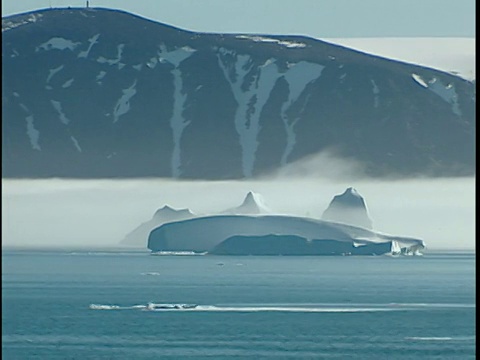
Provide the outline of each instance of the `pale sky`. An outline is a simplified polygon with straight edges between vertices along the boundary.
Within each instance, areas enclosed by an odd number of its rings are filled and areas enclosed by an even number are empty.
[[[90,0],[90,7],[114,8],[124,10],[157,21],[188,30],[203,32],[246,33],[306,35],[316,38],[351,37],[475,37],[475,0],[313,0],[134,0]],[[84,7],[87,0],[2,0],[2,16],[10,15],[50,7]]]

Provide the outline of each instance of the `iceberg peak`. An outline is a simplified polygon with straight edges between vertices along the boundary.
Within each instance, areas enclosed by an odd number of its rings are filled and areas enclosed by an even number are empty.
[[[186,208],[184,209],[175,209],[165,204],[164,206],[156,211],[150,220],[143,223],[126,235],[121,244],[132,246],[137,246],[144,247],[150,232],[157,227],[170,222],[180,221],[196,217],[196,215]]]
[[[322,216],[323,220],[345,223],[369,229],[373,228],[372,222],[368,214],[367,208],[364,199],[354,187],[348,187],[342,194],[334,196],[328,207],[324,212]]]
[[[244,199],[244,200],[240,206],[228,209],[222,212],[224,214],[268,214],[272,211],[266,206],[262,195],[259,194],[252,191],[249,191]]]
[[[194,214],[188,209],[187,208],[183,209],[178,209],[178,210],[173,208],[168,205],[164,205],[164,206],[156,211],[153,217],[156,218],[156,217],[173,216],[180,214],[189,214],[193,216]]]
[[[361,196],[356,189],[352,187],[348,187],[343,194],[344,195],[353,195],[351,196],[361,197]]]

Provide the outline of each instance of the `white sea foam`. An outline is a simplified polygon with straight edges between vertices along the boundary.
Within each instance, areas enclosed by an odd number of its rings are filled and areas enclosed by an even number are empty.
[[[460,303],[390,303],[389,306],[409,307],[426,308],[472,308],[476,307],[476,304]]]
[[[405,337],[405,339],[410,340],[414,340],[431,341],[439,341],[452,340],[452,338],[450,337]]]
[[[197,306],[196,308],[188,309],[181,309],[184,311],[192,311],[215,312],[285,312],[308,313],[322,313],[327,312],[327,313],[350,312],[373,312],[394,311],[400,309],[388,308],[374,308],[346,307],[294,307],[287,306],[283,307],[267,306],[244,306],[232,307],[224,306],[226,307],[212,306]],[[159,309],[157,310],[161,311],[164,309]]]
[[[108,305],[94,304],[90,304],[89,308],[95,310],[110,310],[119,309],[120,307],[116,305]]]
[[[132,310],[136,309],[161,312],[168,311],[197,312],[284,312],[307,313],[348,313],[371,312],[406,311],[414,311],[423,310],[427,307],[455,307],[476,306],[473,304],[423,304],[413,303],[399,304],[395,303],[385,304],[290,304],[241,304],[209,305],[196,305],[173,303],[155,303],[151,302],[145,305],[122,306],[116,305],[90,304],[90,309],[97,310]],[[433,338],[409,337],[408,339],[416,340],[429,339],[437,339]],[[446,338],[437,338],[441,340]]]
[[[96,310],[119,310],[138,309],[159,312],[171,311],[192,312],[284,312],[307,313],[339,313],[368,312],[381,312],[407,310],[399,308],[387,308],[373,307],[369,308],[357,307],[316,307],[264,306],[225,306],[203,305],[199,305],[193,308],[188,308],[174,307],[181,304],[152,304],[156,307],[147,308],[149,307],[145,305],[139,305],[123,307],[116,305],[111,305],[91,304],[89,309]]]
[[[94,304],[90,304],[89,307],[90,309],[95,310],[122,310],[137,309],[141,309],[146,308],[146,305],[142,305],[124,306],[124,307],[116,305],[112,305]]]
[[[446,337],[424,337],[420,336],[418,337],[405,337],[405,340],[424,341],[466,341],[473,340],[476,338],[472,336],[466,336]]]

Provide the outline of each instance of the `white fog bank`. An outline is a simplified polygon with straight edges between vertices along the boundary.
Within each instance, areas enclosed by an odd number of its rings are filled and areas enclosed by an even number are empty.
[[[350,48],[367,53],[380,56],[399,61],[420,65],[455,74],[465,79],[470,81],[475,79],[475,38],[454,38],[440,37],[436,38],[432,37],[424,38],[417,37],[413,38],[389,38],[331,38],[322,40]]]
[[[375,230],[393,235],[408,236],[424,239],[429,250],[442,249],[475,250],[475,178],[471,178],[400,180],[391,181],[361,180],[340,181],[316,178],[267,180],[261,181],[188,181],[162,180],[2,180],[2,246],[35,247],[116,247],[126,234],[142,223],[149,220],[157,209],[167,205],[176,209],[187,208],[197,214],[212,214],[240,205],[248,192],[253,191],[262,195],[268,207],[277,214],[287,214],[320,218],[334,196],[341,193],[348,187],[354,187],[364,198]]]

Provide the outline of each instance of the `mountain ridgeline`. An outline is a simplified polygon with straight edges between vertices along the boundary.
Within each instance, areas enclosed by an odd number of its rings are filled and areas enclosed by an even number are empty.
[[[2,158],[3,176],[13,178],[64,177],[76,178],[163,177],[201,179],[231,179],[248,178],[270,173],[299,160],[327,151],[359,163],[370,176],[411,175],[449,176],[472,175],[475,169],[475,83],[444,72],[373,56],[311,38],[296,36],[197,33],[179,29],[116,10],[93,8],[66,9],[49,9],[2,18]]]

